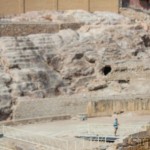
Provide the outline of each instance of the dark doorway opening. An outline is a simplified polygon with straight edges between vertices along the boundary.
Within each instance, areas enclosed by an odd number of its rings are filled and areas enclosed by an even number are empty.
[[[111,66],[108,65],[104,67],[103,66],[102,71],[105,76],[110,73],[112,69],[111,70]]]

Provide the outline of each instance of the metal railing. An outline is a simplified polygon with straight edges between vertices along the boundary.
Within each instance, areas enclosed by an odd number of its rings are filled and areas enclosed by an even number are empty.
[[[93,139],[92,138],[87,140],[75,138],[75,135],[79,134],[77,133],[84,131],[80,128],[77,128],[74,130],[63,131],[55,134],[51,134],[50,136],[46,136],[44,135],[38,134],[31,132],[17,129],[13,127],[5,126],[3,126],[3,131],[4,137],[11,139],[17,143],[17,141],[20,142],[18,141],[28,144],[26,145],[30,145],[36,150],[39,148],[39,150],[71,150],[69,149],[76,150],[83,150],[87,148],[91,149],[100,147],[105,144],[98,141],[93,141]]]
[[[12,127],[4,126],[3,127],[3,131],[4,137],[12,139],[16,141],[20,141],[24,143],[26,143],[35,147],[35,148],[39,148],[38,147],[45,150],[61,150],[65,148],[67,143],[66,142],[65,140],[58,139],[53,137],[53,138],[48,137],[38,134],[34,134],[36,133],[20,130]]]
[[[78,125],[74,130],[68,130],[48,135],[48,136],[41,134],[34,133],[34,132],[17,129],[13,127],[8,126],[4,126],[0,128],[3,130],[1,130],[5,137],[12,140],[17,143],[17,141],[20,142],[26,143],[26,144],[31,146],[33,149],[38,150],[80,150],[78,149],[83,150],[87,148],[90,149],[96,148],[100,148],[102,146],[110,144],[111,143],[106,143],[106,139],[108,137],[114,137],[114,130],[113,125],[109,124],[86,124],[82,125]],[[118,137],[122,139],[127,137],[132,134],[143,131],[145,130],[141,128],[146,124],[142,123],[138,123],[137,125],[128,124],[122,125],[120,125],[117,133]],[[93,135],[97,136],[98,140],[94,140],[91,138],[86,139],[82,138],[74,138],[77,136],[82,136],[84,135],[88,136]],[[102,136],[105,140],[101,141]]]

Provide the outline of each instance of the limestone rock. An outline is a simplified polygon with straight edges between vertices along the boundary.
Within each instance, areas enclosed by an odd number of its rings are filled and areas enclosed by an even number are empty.
[[[0,64],[0,120],[7,119],[12,111],[11,107],[12,105],[13,98],[11,96],[11,88],[9,87],[12,81],[12,79],[10,75],[11,74],[6,73],[3,67]]]
[[[3,117],[1,119],[9,117],[12,110],[13,103],[18,97],[37,98],[44,98],[56,96],[90,92],[96,94],[92,91],[96,91],[97,95],[115,95],[122,94],[126,95],[135,94],[142,94],[146,95],[149,91],[150,87],[149,83],[150,79],[150,33],[145,30],[141,25],[141,23],[136,23],[131,20],[130,19],[117,14],[103,13],[99,12],[91,13],[84,11],[66,11],[64,13],[60,12],[50,13],[51,18],[49,21],[64,21],[64,19],[72,20],[81,22],[82,20],[86,25],[76,31],[70,29],[62,30],[57,33],[51,34],[34,34],[26,36],[10,37],[0,37],[0,113]],[[37,20],[43,20],[44,12]],[[22,17],[26,17],[31,13],[22,15]],[[29,20],[33,19],[33,15],[26,20]],[[15,19],[21,20],[19,17]],[[36,16],[38,13],[34,13]]]
[[[22,22],[20,21],[29,22],[46,22],[44,23],[53,22],[59,22],[57,23],[66,22],[82,22],[86,24],[116,24],[121,20],[124,22],[130,21],[127,18],[117,14],[108,12],[97,12],[91,13],[84,10],[68,10],[66,11],[61,12],[57,11],[37,11],[27,12],[27,13],[12,17],[11,19],[7,19],[7,21],[16,22]]]
[[[86,54],[85,52],[85,57],[87,61],[91,63],[95,63],[95,62],[97,59],[97,55],[92,52],[87,52]]]
[[[97,90],[106,88],[107,86],[106,82],[102,81],[103,82],[96,81],[88,85],[89,92],[90,91],[96,91]]]

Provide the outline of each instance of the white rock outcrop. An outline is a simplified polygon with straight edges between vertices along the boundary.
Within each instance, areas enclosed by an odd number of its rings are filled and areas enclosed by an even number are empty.
[[[72,94],[95,91],[100,95],[127,94],[147,94],[150,89],[149,83],[150,79],[150,33],[145,30],[140,24],[131,22],[130,19],[123,24],[122,22],[124,17],[116,14],[102,13],[95,12],[91,17],[91,13],[79,11],[69,11],[65,13],[64,17],[69,16],[73,16],[74,20],[83,21],[88,24],[76,31],[70,29],[64,30],[54,34],[38,34],[25,36],[11,37],[0,37],[0,85],[0,109],[1,119],[8,117],[12,110],[12,105],[16,98],[21,97],[27,97],[42,98],[68,94]],[[56,15],[64,15],[59,13],[53,13]],[[121,19],[120,24],[115,22]],[[95,23],[97,22],[103,22],[103,24]]]

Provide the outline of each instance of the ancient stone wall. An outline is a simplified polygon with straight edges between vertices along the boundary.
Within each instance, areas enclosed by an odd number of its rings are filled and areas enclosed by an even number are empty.
[[[79,28],[84,24],[80,23],[59,23],[61,24],[55,23],[42,23],[44,24],[40,23],[39,24],[37,23],[4,23],[0,24],[0,36],[23,36],[31,34],[46,33],[54,33],[58,32],[63,29],[71,29],[75,30]]]
[[[122,99],[118,97],[117,101],[115,97],[106,98],[95,97],[91,97],[89,96],[85,97],[80,95],[75,95],[73,96],[62,96],[54,98],[38,99],[33,99],[27,100],[26,98],[22,98],[18,99],[18,103],[15,110],[14,111],[13,119],[15,120],[22,119],[28,119],[42,117],[53,116],[66,115],[70,115],[75,116],[83,113],[87,113],[89,117],[98,116],[107,116],[111,115],[115,112],[128,112],[133,111],[131,112],[145,111],[147,110],[150,114],[150,99],[143,99],[145,100],[139,99]]]
[[[87,102],[82,99],[80,101],[77,97],[67,98],[63,97],[59,97],[57,98],[51,98],[41,99],[23,100],[19,99],[15,110],[14,111],[13,119],[15,120],[32,119],[40,117],[58,116],[65,115],[70,115],[75,116],[81,113],[85,113],[86,112],[86,108]]]
[[[129,99],[127,100],[123,98],[121,99],[120,97],[120,100],[114,99],[116,100],[109,100],[93,101],[88,103],[87,111],[88,115],[92,117],[94,116],[98,116],[111,115],[116,112],[116,113],[131,112],[136,112],[141,111],[139,112],[145,111],[145,112],[150,110],[150,100],[149,98],[145,99],[138,99],[138,98],[134,100],[135,99]]]
[[[97,106],[96,111],[90,111],[96,113],[91,115],[109,115],[115,111],[128,111],[149,110],[149,97],[145,97],[145,95],[149,95],[150,84],[150,65],[149,61],[150,55],[150,34],[140,24],[136,24],[124,17],[120,15],[112,13],[103,13],[99,12],[91,13],[82,10],[78,11],[55,12],[56,14],[51,15],[55,23],[70,22],[82,22],[86,25],[75,31],[70,29],[66,30],[60,30],[68,27],[69,24],[60,24],[52,29],[51,24],[43,24],[42,16],[37,19],[36,23],[38,20],[37,29],[30,30],[36,26],[32,24],[28,27],[27,23],[22,28],[16,27],[11,29],[11,24],[8,30],[4,27],[1,31],[2,35],[0,39],[0,52],[1,56],[0,61],[0,71],[1,75],[0,82],[0,119],[3,120],[7,118],[11,120],[14,107],[17,107],[14,118],[18,119],[50,116],[51,115],[59,115],[65,113],[75,115],[82,112],[86,112],[86,107],[89,101],[96,101]],[[28,17],[27,22],[33,21],[35,14],[30,18],[27,12],[21,18],[17,16],[16,20],[21,21]],[[52,34],[32,34],[41,31],[42,32],[48,32],[55,31],[58,33]],[[89,98],[86,99],[82,97],[75,98],[73,94],[84,94]],[[61,97],[50,99],[52,97],[57,97],[63,95],[73,95],[73,96],[65,99]],[[17,97],[21,97],[28,101],[22,101],[16,106],[15,102],[21,100]],[[65,100],[70,103],[73,99],[74,103],[69,107]],[[138,97],[128,97],[133,94],[135,95],[142,94]],[[16,36],[21,34],[22,35],[31,34],[27,36]],[[12,36],[4,36],[4,32],[8,35],[14,35]],[[96,97],[87,96],[90,93]],[[50,109],[57,107],[58,105],[58,110]],[[14,31],[18,33],[12,33],[9,31]],[[120,97],[114,97],[114,95],[119,95]],[[46,103],[43,106],[40,102]],[[50,12],[44,16],[49,16]],[[112,104],[111,100],[116,100]],[[127,103],[133,100],[135,100],[129,104]],[[66,110],[62,110],[63,105]],[[35,108],[35,113],[31,113]],[[97,102],[101,101],[99,106]],[[39,98],[44,100],[38,101]],[[42,21],[42,25],[38,24]],[[106,113],[109,109],[110,113]],[[30,102],[30,99],[35,100]],[[110,106],[113,105],[113,110]],[[112,97],[111,99],[106,96]],[[31,12],[34,14],[37,12]],[[131,109],[135,107],[137,109]],[[136,100],[138,100],[137,105]]]
[[[106,1],[100,0],[83,0],[82,2],[79,0],[42,0],[10,0],[0,0],[0,15],[6,15],[22,13],[35,10],[57,10],[76,9],[82,9],[90,11],[109,11],[118,12],[118,0],[104,0]]]

